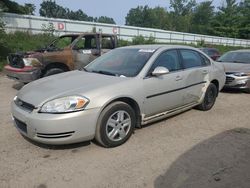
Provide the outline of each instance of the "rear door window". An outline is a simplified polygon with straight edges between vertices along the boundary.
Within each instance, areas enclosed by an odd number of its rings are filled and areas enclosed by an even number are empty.
[[[182,57],[183,63],[184,68],[186,69],[195,67],[199,67],[204,66],[204,61],[198,52],[197,52],[193,50],[186,49],[182,49],[181,51],[180,49],[180,53]]]

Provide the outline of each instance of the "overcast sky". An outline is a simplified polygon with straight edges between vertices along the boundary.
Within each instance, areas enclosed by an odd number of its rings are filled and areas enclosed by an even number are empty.
[[[116,23],[120,25],[124,25],[125,23],[125,18],[129,10],[138,6],[139,5],[147,5],[150,7],[162,6],[161,7],[169,8],[169,4],[170,0],[56,0],[56,3],[64,7],[66,7],[72,10],[76,10],[80,9],[88,15],[91,16],[95,17],[104,16],[112,17],[115,21]],[[28,0],[14,0],[20,4],[28,3],[32,3],[36,5],[36,14],[39,15],[39,11],[40,5],[43,0],[34,0],[36,1]],[[223,1],[224,0],[213,0],[215,6],[221,6]],[[196,0],[197,2],[201,2],[203,0]]]

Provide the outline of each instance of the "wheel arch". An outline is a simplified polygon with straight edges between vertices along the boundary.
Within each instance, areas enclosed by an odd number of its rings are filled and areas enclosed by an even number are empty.
[[[216,86],[217,90],[217,96],[219,92],[219,81],[215,79],[214,79],[210,82],[212,83]]]
[[[130,97],[125,97],[125,96],[123,97],[119,97],[114,99],[110,101],[105,104],[101,111],[103,111],[106,107],[115,102],[123,102],[127,104],[132,107],[132,108],[135,112],[136,118],[136,126],[137,128],[141,128],[141,110],[139,105],[138,102]]]
[[[54,62],[47,64],[44,68],[42,72],[43,74],[48,70],[54,68],[60,68],[64,70],[65,72],[70,70],[68,66],[66,64],[58,62]]]

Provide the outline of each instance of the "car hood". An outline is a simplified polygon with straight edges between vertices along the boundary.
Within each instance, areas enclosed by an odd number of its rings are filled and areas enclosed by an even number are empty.
[[[250,64],[242,63],[235,63],[225,62],[220,62],[224,65],[225,69],[225,72],[250,72]]]
[[[111,85],[125,81],[130,78],[128,78],[111,76],[94,73],[90,73],[83,71],[71,71],[69,72],[55,75],[40,79],[36,81],[30,83],[26,85],[18,92],[17,97],[20,99],[37,107],[41,106],[45,102],[53,99],[59,97],[71,95],[80,95],[88,92],[92,90],[100,89],[102,87],[107,87]]]

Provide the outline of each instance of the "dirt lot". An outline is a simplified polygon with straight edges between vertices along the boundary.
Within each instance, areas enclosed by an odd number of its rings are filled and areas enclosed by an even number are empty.
[[[204,188],[213,187],[224,188],[250,188],[250,95],[239,92],[221,92],[215,106],[211,111],[203,112],[196,110],[190,110],[177,116],[156,123],[137,130],[127,143],[119,147],[111,149],[102,148],[93,143],[83,143],[69,146],[55,147],[34,144],[24,139],[15,129],[11,120],[10,107],[10,102],[17,92],[20,85],[0,75],[0,146],[0,187],[37,187],[41,188],[52,187],[115,187],[152,187],[159,188],[163,187]]]

